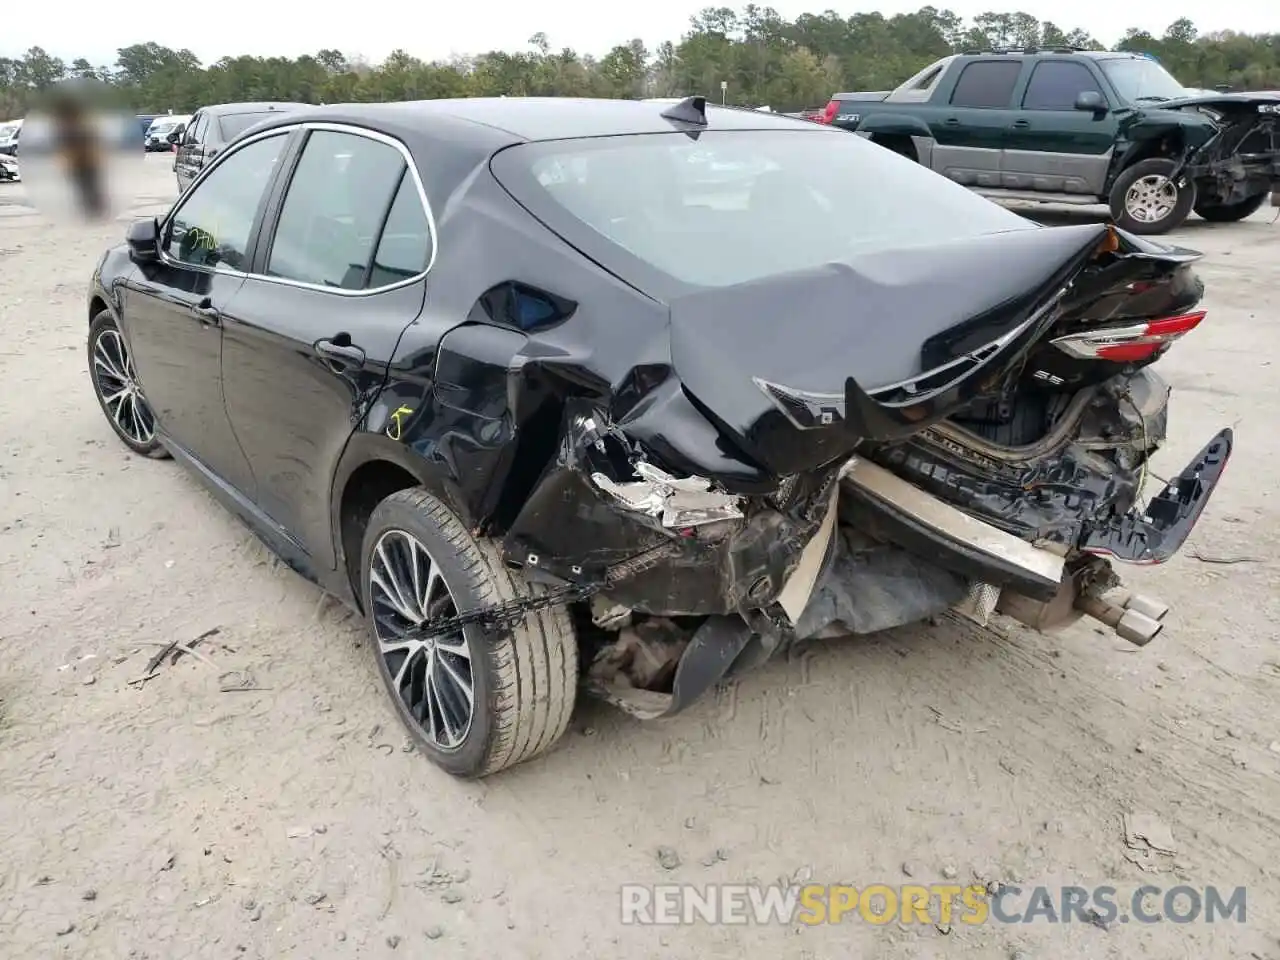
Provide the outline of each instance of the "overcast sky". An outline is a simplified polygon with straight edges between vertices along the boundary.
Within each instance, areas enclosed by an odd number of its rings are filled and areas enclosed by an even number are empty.
[[[466,0],[456,3],[427,0],[362,0],[356,3],[320,2],[304,6],[279,0],[221,0],[207,7],[185,4],[103,8],[81,3],[79,12],[28,1],[5,5],[0,18],[0,55],[17,56],[35,44],[68,62],[81,55],[95,65],[114,63],[116,48],[149,40],[174,48],[188,47],[207,64],[227,55],[294,56],[330,47],[377,62],[397,46],[428,60],[495,49],[526,50],[529,36],[545,31],[553,48],[567,46],[598,55],[638,34],[651,48],[663,40],[677,40],[687,28],[690,15],[707,4],[698,0],[565,0],[545,5],[509,0]],[[962,0],[934,3],[968,18],[985,10],[1021,10],[1068,30],[1081,26],[1106,44],[1115,43],[1131,25],[1158,35],[1179,16],[1189,16],[1201,31],[1280,32],[1280,4],[1272,0],[1219,0],[1213,4],[1158,0],[1079,0],[1073,4],[1055,0]],[[879,10],[887,16],[920,8],[921,0],[882,0],[878,3],[830,3],[784,0],[773,5],[785,18],[831,6],[843,15]],[[205,8],[207,16],[193,15]]]

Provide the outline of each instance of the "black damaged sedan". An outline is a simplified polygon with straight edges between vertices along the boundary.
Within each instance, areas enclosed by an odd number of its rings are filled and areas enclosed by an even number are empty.
[[[483,776],[539,754],[562,735],[581,687],[644,719],[675,714],[713,686],[809,636],[873,632],[953,609],[980,622],[1000,612],[1047,631],[1088,615],[1137,645],[1159,634],[1167,604],[1120,588],[1114,564],[1161,563],[1183,544],[1225,467],[1233,436],[1225,429],[1153,497],[1144,492],[1148,458],[1163,441],[1169,390],[1151,365],[1204,319],[1192,252],[1129,236],[1106,224],[1043,228],[867,141],[797,119],[708,105],[697,96],[676,104],[562,99],[472,99],[313,108],[264,121],[232,142],[161,219],[138,222],[94,270],[87,314],[91,382],[112,430],[138,455],[177,457],[294,569],[366,616],[381,677],[401,718],[433,761],[458,776]]]

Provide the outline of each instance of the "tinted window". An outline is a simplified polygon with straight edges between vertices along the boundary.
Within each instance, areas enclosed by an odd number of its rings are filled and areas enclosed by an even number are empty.
[[[285,196],[268,264],[268,274],[322,286],[349,289],[361,289],[380,226],[398,187],[405,164],[400,152],[388,144],[359,135],[317,130],[309,136]]]
[[[646,266],[680,283],[701,286],[729,285],[847,260],[860,254],[1037,226],[916,163],[859,138],[838,133],[795,131],[707,131],[694,142],[681,133],[528,143],[501,151],[491,163],[495,174],[516,198],[566,239],[619,274],[641,284]]]
[[[200,115],[196,120],[191,130],[191,142],[196,143],[203,143],[208,129],[208,115]]]
[[[169,256],[184,262],[204,266],[224,265],[237,270],[247,270],[246,253],[254,220],[264,192],[287,137],[282,134],[252,143],[226,157],[193,191],[172,217],[165,242],[165,249]]]
[[[1079,93],[1093,91],[1105,96],[1094,77],[1087,67],[1077,63],[1054,61],[1045,61],[1035,65],[1023,99],[1023,108],[1030,110],[1072,111]]]
[[[432,240],[426,214],[414,179],[407,169],[403,175],[380,239],[371,270],[368,286],[374,289],[416,276],[424,271],[429,260]]]
[[[1022,68],[1022,63],[1019,58],[1006,61],[979,61],[970,63],[964,67],[953,91],[950,103],[956,106],[983,108],[1006,108],[1010,106],[1012,93]]]
[[[253,125],[279,113],[276,111],[262,111],[258,112],[224,115],[216,119],[221,142],[229,142]]]

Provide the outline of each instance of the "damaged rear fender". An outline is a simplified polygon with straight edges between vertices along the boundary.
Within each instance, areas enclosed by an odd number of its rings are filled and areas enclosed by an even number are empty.
[[[515,519],[503,543],[510,563],[570,582],[608,585],[609,599],[637,612],[666,616],[727,614],[765,607],[777,599],[827,515],[838,466],[793,479],[768,497],[731,493],[714,478],[675,474],[590,402],[575,399],[567,403],[558,452]],[[610,580],[610,570],[651,557],[616,582]]]

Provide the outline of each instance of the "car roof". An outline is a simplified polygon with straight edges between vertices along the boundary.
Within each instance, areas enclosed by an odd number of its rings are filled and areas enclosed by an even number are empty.
[[[294,110],[311,108],[310,104],[278,101],[261,101],[257,102],[228,103],[208,105],[199,108],[198,112],[217,115],[232,115],[250,113],[267,112],[277,110]]]
[[[1023,50],[1001,50],[967,51],[957,56],[957,59],[977,59],[1004,56],[1027,57],[1082,57],[1094,59],[1111,59],[1154,60],[1150,55],[1126,51],[1103,51],[1063,48],[1030,48]]]
[[[517,141],[536,141],[668,132],[694,128],[662,118],[664,104],[632,100],[555,97],[496,97],[443,99],[386,103],[339,104],[307,108],[305,114],[292,114],[278,122],[346,122],[394,133],[399,130],[429,132],[432,128],[451,127],[461,131],[469,129],[476,146],[496,140]],[[810,122],[778,114],[707,104],[707,130],[820,129]]]

